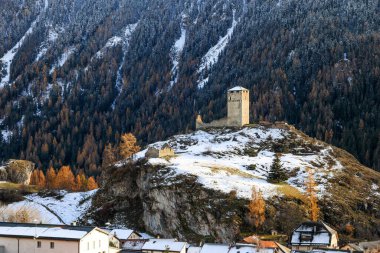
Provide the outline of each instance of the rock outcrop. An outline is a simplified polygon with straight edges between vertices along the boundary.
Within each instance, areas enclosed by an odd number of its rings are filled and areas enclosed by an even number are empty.
[[[4,165],[0,167],[0,181],[8,181],[13,183],[24,184],[29,184],[31,175],[35,167],[35,164],[29,161],[23,160],[14,160],[12,159],[7,161]]]

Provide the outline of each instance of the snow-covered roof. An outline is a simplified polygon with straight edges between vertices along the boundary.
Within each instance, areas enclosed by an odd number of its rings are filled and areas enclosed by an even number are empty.
[[[241,86],[236,86],[232,88],[227,91],[247,91],[249,90]]]
[[[124,242],[122,246],[122,249],[130,250],[134,250],[136,251],[141,250],[144,245],[146,241],[147,240],[128,240]]]
[[[291,244],[294,245],[330,245],[332,235],[338,233],[326,224],[322,222],[304,222],[294,231],[291,237]]]
[[[49,238],[56,239],[75,240],[79,240],[96,228],[94,227],[84,227],[62,226],[44,225],[12,223],[0,223],[0,237],[16,237],[39,238]]]
[[[223,244],[204,244],[200,253],[228,253],[229,251],[229,245]]]
[[[134,230],[126,229],[114,229],[109,233],[117,237],[118,239],[123,240],[128,240],[130,236],[131,236],[133,232],[134,234]]]
[[[202,248],[203,247],[199,247],[191,246],[187,249],[187,253],[200,253]]]
[[[142,250],[150,250],[152,251],[157,250],[161,251],[168,250],[171,252],[179,252],[183,250],[183,248],[185,248],[187,244],[186,242],[179,242],[174,239],[151,239],[147,241],[142,248]]]
[[[242,244],[237,244],[230,248],[230,249],[228,253],[256,253],[257,251],[256,247],[254,245]]]

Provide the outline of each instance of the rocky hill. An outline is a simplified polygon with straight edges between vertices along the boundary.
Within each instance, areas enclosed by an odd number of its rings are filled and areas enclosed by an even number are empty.
[[[58,167],[66,165],[86,170],[87,174],[99,175],[103,149],[107,142],[117,143],[121,132],[133,132],[144,145],[194,128],[195,115],[200,111],[206,121],[221,118],[226,112],[225,90],[238,84],[251,90],[251,120],[286,120],[310,135],[346,149],[371,168],[380,169],[379,108],[380,23],[379,0],[356,1],[352,0],[180,0],[176,1],[158,0],[24,0],[0,0],[0,161],[15,157],[35,162],[39,168]]]
[[[307,168],[313,168],[318,186],[318,196],[321,209],[321,218],[335,227],[341,233],[343,240],[351,237],[369,239],[380,238],[380,174],[362,165],[349,153],[308,136],[285,123],[271,126],[251,126],[240,129],[215,129],[174,136],[165,141],[148,145],[152,147],[160,147],[167,142],[175,151],[175,157],[145,159],[146,149],[137,154],[134,159],[120,162],[109,168],[103,174],[104,183],[93,199],[93,211],[84,218],[99,224],[110,222],[114,224],[121,224],[169,237],[185,238],[196,243],[201,240],[231,242],[241,237],[243,233],[254,232],[247,219],[247,206],[252,186],[257,187],[262,191],[266,201],[266,220],[261,232],[269,232],[272,228],[287,234],[306,218],[304,183]],[[280,156],[281,163],[290,177],[285,183],[272,184],[267,181],[268,172],[276,153]],[[354,235],[344,229],[350,223],[354,228]]]

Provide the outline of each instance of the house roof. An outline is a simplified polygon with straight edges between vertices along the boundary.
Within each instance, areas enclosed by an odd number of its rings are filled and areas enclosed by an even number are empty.
[[[155,251],[153,250],[163,251],[168,250],[171,252],[179,252],[184,248],[186,247],[187,243],[185,242],[179,242],[174,239],[151,239],[147,241],[142,248],[142,250],[150,250]]]
[[[331,238],[333,234],[337,234],[338,233],[324,222],[315,222],[309,221],[303,223],[296,229],[292,232],[290,243],[293,245],[329,245],[331,242]]]
[[[123,243],[122,248],[123,249],[130,250],[134,250],[136,251],[141,250],[147,240],[143,239],[144,240],[128,240]]]
[[[266,241],[260,240],[260,248],[276,248],[278,247],[276,243],[273,241]]]
[[[134,230],[126,229],[114,229],[110,231],[110,234],[116,236],[118,239],[123,240],[128,240],[129,238],[132,234],[133,233],[135,233]]]
[[[232,246],[228,252],[229,253],[255,253],[257,252],[257,248],[253,245],[245,244],[237,244],[233,246]]]
[[[79,228],[75,229],[71,229],[71,227],[66,227],[68,228],[58,226],[54,227],[55,226],[46,226],[25,224],[24,226],[20,225],[15,226],[11,224],[7,226],[4,224],[0,224],[0,237],[6,237],[29,238],[51,239],[62,240],[80,240],[85,236],[91,231],[95,229],[95,227],[89,231],[86,227],[82,230]]]
[[[247,91],[249,90],[241,86],[236,86],[232,88],[227,91]]]
[[[200,253],[228,253],[229,251],[229,245],[225,244],[204,244]]]
[[[202,248],[203,247],[199,247],[191,246],[187,249],[187,253],[200,253]]]

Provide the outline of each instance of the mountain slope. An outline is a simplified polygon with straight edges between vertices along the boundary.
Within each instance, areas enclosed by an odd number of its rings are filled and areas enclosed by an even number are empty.
[[[240,239],[241,233],[254,232],[247,219],[247,206],[252,186],[262,191],[266,201],[266,221],[261,229],[263,233],[274,229],[287,234],[306,218],[306,202],[303,194],[307,168],[313,169],[318,187],[318,195],[322,219],[336,227],[342,235],[343,241],[349,238],[345,230],[346,224],[351,224],[355,229],[354,238],[378,238],[380,221],[380,174],[363,166],[351,155],[342,150],[309,137],[285,123],[271,127],[257,126],[240,129],[216,129],[208,131],[200,131],[171,137],[167,141],[155,143],[150,146],[159,147],[168,142],[174,149],[176,153],[174,157],[163,159],[159,158],[143,159],[146,149],[137,154],[134,162],[126,161],[120,162],[103,173],[104,184],[93,199],[93,211],[86,217],[98,224],[108,222],[125,225],[169,237],[185,238],[194,242],[201,240],[230,242]],[[280,155],[281,162],[289,177],[286,184],[272,184],[267,181],[268,172],[276,153]]]
[[[219,118],[226,112],[224,91],[234,85],[241,85],[251,89],[251,120],[286,120],[311,135],[347,149],[369,167],[380,169],[380,156],[379,121],[380,117],[379,70],[379,2],[374,0],[359,2],[351,0],[337,1],[313,0],[301,1],[192,0],[170,1],[157,0],[149,1],[107,1],[97,0],[79,1],[35,1],[2,1],[1,5],[12,14],[0,15],[0,56],[2,60],[0,108],[0,159],[15,157],[34,161],[41,167],[69,164],[90,174],[99,174],[104,145],[109,142],[116,143],[121,132],[133,131],[143,143],[149,143],[193,128],[195,115],[200,111],[206,121]],[[5,59],[8,51],[12,54],[12,63]],[[126,28],[131,27],[129,35],[125,36]]]

